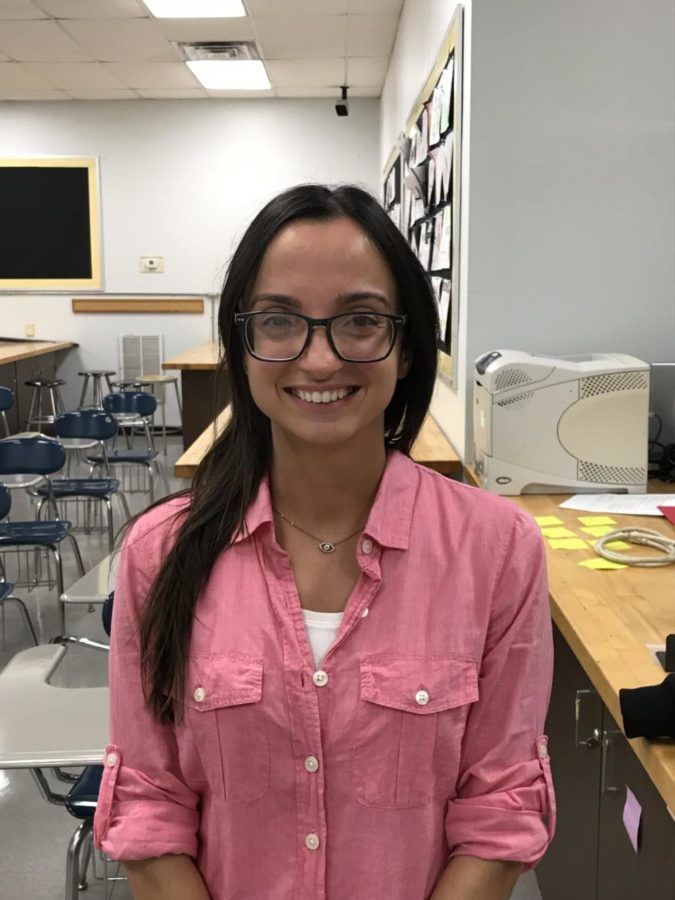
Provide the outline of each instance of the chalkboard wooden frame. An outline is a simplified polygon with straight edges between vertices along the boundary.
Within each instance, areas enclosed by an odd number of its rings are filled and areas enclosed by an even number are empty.
[[[101,240],[98,162],[97,158],[63,157],[0,158],[0,168],[22,170],[29,169],[82,170],[87,190],[83,192],[82,209],[78,210],[87,226],[88,235],[81,241],[81,251],[88,254],[87,263],[88,275],[81,278],[81,271],[70,274],[60,272],[54,277],[44,274],[32,277],[17,277],[11,270],[9,256],[4,266],[0,252],[0,292],[43,291],[98,290],[102,289],[101,256]],[[26,242],[34,241],[35,235],[26,235]],[[34,246],[35,255],[40,254],[40,246]],[[39,184],[45,180],[40,172]],[[83,204],[88,203],[88,210]],[[17,227],[22,227],[19,221]]]

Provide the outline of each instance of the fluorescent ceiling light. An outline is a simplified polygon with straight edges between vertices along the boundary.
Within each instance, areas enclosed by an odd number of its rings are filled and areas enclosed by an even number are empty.
[[[230,18],[247,16],[243,5],[242,0],[144,0],[145,4],[153,16],[157,18]]]
[[[258,60],[191,60],[186,63],[196,77],[205,88],[213,90],[263,90],[272,88],[262,61]]]

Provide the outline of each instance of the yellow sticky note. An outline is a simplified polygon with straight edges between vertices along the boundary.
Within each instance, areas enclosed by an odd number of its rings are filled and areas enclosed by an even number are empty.
[[[620,540],[616,540],[604,544],[604,547],[610,550],[628,550],[632,549],[632,545],[630,543]]]
[[[535,516],[535,522],[541,527],[560,525],[564,524],[562,520],[555,516]]]
[[[578,563],[579,565],[592,570],[610,570],[627,568],[627,566],[623,564],[614,562],[597,556],[595,559],[588,560]]]
[[[608,516],[579,516],[579,521],[584,525],[588,526],[611,525],[615,525],[616,521]]]
[[[548,527],[541,529],[543,535],[548,538],[571,538],[576,537],[575,532],[565,527]]]
[[[612,526],[608,525],[594,525],[596,526],[584,527],[580,530],[595,537],[601,537],[615,530]]]
[[[585,550],[587,549],[586,541],[579,538],[565,538],[561,539],[552,539],[548,541],[552,549]]]

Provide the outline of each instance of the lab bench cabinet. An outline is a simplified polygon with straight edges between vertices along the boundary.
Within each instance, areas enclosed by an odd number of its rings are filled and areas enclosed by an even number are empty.
[[[553,688],[546,728],[550,741],[552,772],[556,791],[558,816],[556,835],[536,874],[543,900],[645,900],[650,897],[675,900],[675,821],[620,729],[598,696],[584,671],[560,632],[554,628],[555,659]],[[641,806],[641,816],[638,851],[634,851],[622,820],[628,786]]]

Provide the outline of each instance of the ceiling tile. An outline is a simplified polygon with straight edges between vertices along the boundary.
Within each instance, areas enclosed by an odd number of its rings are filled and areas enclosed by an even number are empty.
[[[274,87],[295,87],[325,85],[329,86],[342,84],[344,76],[344,59],[310,60],[267,60],[265,64],[270,80]]]
[[[339,96],[339,91],[334,87],[323,86],[321,87],[281,87],[277,89],[277,96],[285,98],[333,98],[335,101]]]
[[[129,18],[148,18],[149,14],[147,8],[138,0],[34,0],[38,5],[46,12],[57,18],[70,19]]]
[[[104,90],[99,91],[95,90],[86,90],[68,89],[68,94],[72,99],[89,101],[110,100],[134,100],[138,99],[138,94],[132,90],[128,89]]]
[[[398,17],[403,6],[403,0],[347,0],[348,13],[353,14],[394,14]]]
[[[371,58],[363,57],[358,58],[349,58],[347,68],[348,75],[347,79],[347,83],[350,87],[363,86],[371,86],[377,84],[383,85],[389,63],[389,57],[375,57]]]
[[[185,88],[190,89],[195,89],[200,87],[199,83],[184,63],[176,62],[174,63],[111,63],[105,64],[105,68],[111,72],[116,78],[128,87],[139,90],[168,90]]]
[[[261,90],[225,91],[212,90],[208,91],[209,97],[227,99],[269,99],[275,96],[274,92],[269,90],[265,91]]]
[[[307,17],[297,16],[265,16],[256,19],[255,23],[264,56],[268,59],[303,59],[316,58],[323,59],[343,56],[345,52],[346,30],[346,16],[326,16],[316,15]]]
[[[98,60],[109,62],[126,61],[159,62],[176,60],[176,55],[172,47],[161,33],[154,20],[145,19],[109,20],[104,21],[84,20],[63,20],[62,27]]]
[[[347,17],[347,52],[350,57],[376,57],[389,56],[392,51],[398,26],[399,17],[395,15],[355,15]]]
[[[0,30],[0,51],[18,61],[48,62],[53,61],[89,61],[93,58],[87,53],[53,21],[23,21],[21,22],[5,22]]]
[[[208,98],[208,92],[204,89],[181,89],[165,90],[139,89],[137,92],[141,98],[148,99],[204,99]]]
[[[246,5],[251,16],[270,15],[317,15],[346,14],[349,0],[246,0]]]
[[[18,20],[43,19],[48,18],[47,14],[43,12],[29,0],[0,0],[0,20]]]
[[[26,67],[18,63],[12,62],[7,63],[0,63],[0,91],[17,89],[20,90],[48,90],[50,85],[34,73],[29,71]]]
[[[278,88],[277,93],[278,97],[293,98],[331,98],[334,106],[334,102],[339,98],[339,92],[333,87],[311,87],[301,88],[289,87],[287,88]],[[349,98],[375,97],[379,97],[382,89],[378,86],[367,86],[356,88],[349,91]]]
[[[255,40],[255,32],[251,18],[238,17],[240,18],[214,19],[156,19],[156,25],[169,40],[178,41],[216,41],[220,40],[229,41]]]
[[[103,64],[97,63],[31,63],[24,66],[53,87],[69,90],[112,90],[125,87]]]
[[[35,101],[68,100],[72,99],[65,92],[59,91],[36,91],[6,90],[0,89],[0,94],[3,100],[14,101]]]

